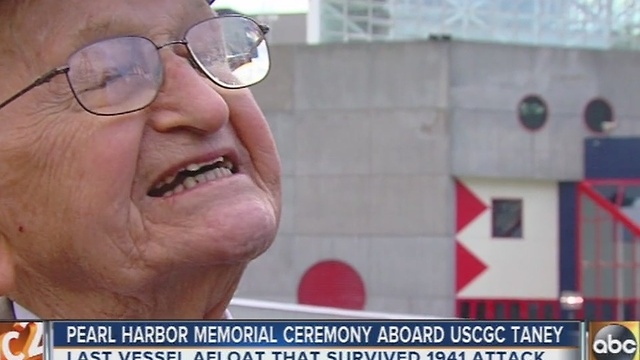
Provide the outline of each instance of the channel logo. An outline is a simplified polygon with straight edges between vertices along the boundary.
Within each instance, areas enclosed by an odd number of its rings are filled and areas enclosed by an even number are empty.
[[[0,322],[0,360],[43,360],[43,340],[44,324],[41,322]]]
[[[593,322],[589,324],[589,341],[590,345],[589,360],[640,360],[639,338],[640,322]]]

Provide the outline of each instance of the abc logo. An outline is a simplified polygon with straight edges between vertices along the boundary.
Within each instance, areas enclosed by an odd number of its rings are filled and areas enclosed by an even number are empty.
[[[638,350],[638,343],[633,333],[626,326],[615,324],[605,326],[597,331],[593,338],[592,349],[593,355],[596,360],[633,360]]]

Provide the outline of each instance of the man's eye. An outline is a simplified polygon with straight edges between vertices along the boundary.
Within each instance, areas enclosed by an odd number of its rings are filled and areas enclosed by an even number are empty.
[[[87,83],[87,86],[80,92],[85,92],[97,90],[102,89],[106,87],[110,84],[122,78],[124,74],[120,70],[116,69],[106,69],[98,76],[93,77],[91,83]]]
[[[143,66],[137,64],[124,68],[116,68],[116,67],[104,69],[98,77],[94,77],[87,87],[84,91],[89,91],[102,89],[118,81],[122,81],[132,77],[148,77],[148,73]]]

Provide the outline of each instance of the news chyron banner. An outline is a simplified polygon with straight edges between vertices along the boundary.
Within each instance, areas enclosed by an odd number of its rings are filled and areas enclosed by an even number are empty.
[[[507,322],[461,321],[227,321],[214,322],[53,322],[46,334],[51,336],[45,347],[45,359],[64,360],[576,360],[583,359],[584,324],[577,322]],[[596,360],[610,360],[602,357]]]

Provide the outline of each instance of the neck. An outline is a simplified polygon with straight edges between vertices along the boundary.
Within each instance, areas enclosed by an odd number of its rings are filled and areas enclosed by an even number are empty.
[[[234,293],[245,265],[230,265],[211,270],[180,273],[176,271],[139,286],[135,292],[114,290],[101,286],[86,287],[87,283],[81,289],[65,288],[50,285],[42,281],[29,281],[27,276],[16,284],[21,284],[9,296],[15,301],[39,317],[49,319],[222,319]]]

